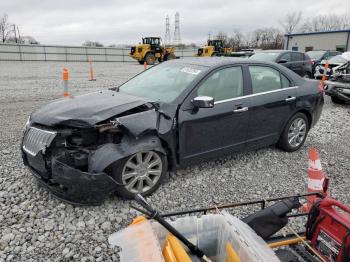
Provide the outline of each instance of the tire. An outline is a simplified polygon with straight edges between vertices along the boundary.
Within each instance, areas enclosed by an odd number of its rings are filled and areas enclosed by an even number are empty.
[[[128,199],[134,199],[135,194],[140,193],[144,196],[150,195],[159,188],[166,175],[167,169],[167,160],[166,156],[159,152],[150,150],[151,151],[142,151],[130,156],[115,162],[107,169],[107,173],[113,177],[118,183],[117,194],[122,197]],[[150,174],[146,173],[148,169],[144,166],[154,162],[159,160],[159,164],[155,165],[151,170],[152,170],[154,174]],[[141,166],[138,166],[139,160],[140,155],[142,159]],[[132,169],[130,163],[139,168]],[[141,191],[139,188],[140,182],[143,186]],[[151,156],[148,162],[146,160],[151,154]],[[150,180],[152,181],[154,185],[150,185]],[[150,179],[149,181],[146,177]],[[129,188],[126,186],[129,185]]]
[[[303,77],[303,78],[310,79],[311,79],[311,74],[308,72],[306,72]]]
[[[333,96],[331,96],[331,99],[333,103],[338,104],[345,104],[346,102],[342,100],[337,97]]]
[[[146,60],[147,65],[154,65],[154,64],[156,60],[156,59],[155,55],[151,53],[147,53],[145,57],[145,62]]]
[[[141,60],[139,61],[138,61],[140,65],[143,65],[145,63],[143,62],[145,61]]]
[[[277,143],[278,147],[285,151],[289,152],[293,152],[299,149],[304,143],[306,139],[310,126],[308,119],[305,114],[301,113],[297,113],[292,117],[290,118],[283,131],[281,134],[278,144]]]

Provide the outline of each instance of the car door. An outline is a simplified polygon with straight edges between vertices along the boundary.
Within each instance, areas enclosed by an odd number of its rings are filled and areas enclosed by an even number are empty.
[[[249,114],[249,98],[243,96],[245,93],[245,81],[243,81],[243,68],[240,66],[228,66],[230,67],[221,68],[211,73],[197,86],[188,99],[190,100],[198,96],[209,96],[214,98],[214,107],[210,108],[195,108],[188,105],[185,101],[179,111],[178,117],[179,129],[179,155],[181,164],[185,164],[194,160],[216,157],[222,153],[243,149],[247,133]]]
[[[250,115],[249,128],[247,140],[247,146],[250,148],[258,147],[271,144],[276,143],[285,124],[291,115],[295,111],[296,105],[296,101],[297,89],[287,77],[275,68],[269,66],[259,65],[249,65],[249,71],[251,82],[251,96],[249,111]]]
[[[293,52],[292,54],[291,52],[291,58],[292,62],[291,65],[291,70],[300,75],[300,76],[304,76],[306,72],[306,70],[304,70],[304,65],[305,67],[306,62],[304,59],[304,55],[301,53],[297,52]]]
[[[279,57],[277,62],[282,65],[290,69],[292,69],[292,65],[291,54],[290,52],[287,52],[283,54]]]

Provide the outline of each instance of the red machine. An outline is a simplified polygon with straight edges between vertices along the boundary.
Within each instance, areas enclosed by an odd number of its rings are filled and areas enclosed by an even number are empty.
[[[306,227],[306,238],[311,241],[312,247],[316,250],[319,255],[327,261],[341,262],[350,261],[350,207],[346,206],[340,202],[328,197],[326,197],[315,202],[310,211]]]

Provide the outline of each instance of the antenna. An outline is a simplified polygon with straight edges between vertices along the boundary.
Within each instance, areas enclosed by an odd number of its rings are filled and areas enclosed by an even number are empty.
[[[177,45],[181,44],[180,27],[180,17],[179,12],[176,12],[175,17],[175,25],[174,38],[173,40],[175,45]]]
[[[170,45],[171,43],[170,28],[169,16],[167,14],[166,16],[166,26],[165,37],[164,39],[165,45]]]

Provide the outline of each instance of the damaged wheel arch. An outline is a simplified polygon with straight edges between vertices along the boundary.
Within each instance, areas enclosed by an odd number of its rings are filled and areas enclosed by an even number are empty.
[[[148,135],[138,139],[131,138],[130,136],[124,136],[120,144],[115,144],[111,143],[105,144],[92,153],[89,158],[89,166],[88,168],[89,172],[96,172],[94,173],[102,172],[112,164],[117,161],[141,151],[153,150],[161,153],[165,156],[167,156],[167,153],[163,147],[161,141],[158,137]]]

